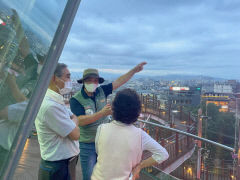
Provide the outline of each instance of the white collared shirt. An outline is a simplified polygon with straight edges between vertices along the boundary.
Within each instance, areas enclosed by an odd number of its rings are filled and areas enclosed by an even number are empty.
[[[164,148],[149,135],[144,131],[141,128],[142,145],[142,150],[144,151],[146,150],[151,152],[152,154],[152,158],[159,163],[161,163],[167,159],[168,159],[169,156],[168,153],[165,148]],[[98,139],[101,126],[101,124],[98,128],[95,140],[96,144],[96,153],[98,149],[97,144]],[[129,125],[122,123],[119,121],[114,120],[112,123],[114,123],[120,126],[132,126],[134,125]]]
[[[38,135],[38,139],[40,146],[41,155],[42,159],[50,161],[55,161],[60,160],[67,159],[74,156],[79,154],[79,145],[78,141],[71,140],[68,136],[77,125],[72,121],[70,117],[72,114],[67,108],[64,103],[63,96],[49,89],[48,89],[43,101],[40,109],[36,118],[35,123]]]
[[[110,123],[102,124],[98,127],[95,142],[96,151],[98,155],[98,158],[92,174],[92,180],[107,179],[111,179],[124,180],[128,179],[131,172],[134,167],[141,161],[142,153],[145,150],[149,151],[153,154],[152,158],[159,163],[165,161],[169,156],[167,151],[157,142],[145,132],[141,128],[136,128],[133,124],[129,125],[122,123],[118,121],[113,121]]]

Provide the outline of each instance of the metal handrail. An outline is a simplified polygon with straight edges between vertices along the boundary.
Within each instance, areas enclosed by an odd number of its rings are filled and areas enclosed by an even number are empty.
[[[152,125],[158,127],[169,130],[170,131],[179,133],[193,138],[207,143],[212,144],[216,146],[220,147],[226,150],[228,150],[234,152],[235,152],[235,149],[224,145],[210,140],[194,135],[180,130],[173,128],[172,128],[162,125],[150,122],[142,120],[137,120],[140,122]]]

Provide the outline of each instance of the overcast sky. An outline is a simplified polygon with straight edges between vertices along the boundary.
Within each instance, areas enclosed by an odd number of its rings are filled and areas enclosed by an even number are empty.
[[[98,68],[100,72],[117,73],[121,74],[125,72],[141,61],[147,61],[148,63],[141,75],[154,75],[182,74],[201,75],[207,75],[216,77],[240,79],[240,17],[240,0],[106,0],[102,1],[96,0],[82,0],[68,39],[61,57],[60,61],[69,65],[71,71],[77,72],[81,72],[86,68]]]

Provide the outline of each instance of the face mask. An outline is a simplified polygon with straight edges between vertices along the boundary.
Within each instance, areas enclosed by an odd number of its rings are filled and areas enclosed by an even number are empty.
[[[70,93],[72,90],[72,83],[73,82],[69,81],[66,82],[59,78],[57,79],[62,80],[60,81],[64,82],[64,88],[60,89],[59,87],[59,93],[62,95]]]
[[[40,74],[43,67],[43,65],[39,64],[38,63],[37,74]]]
[[[87,91],[91,93],[94,92],[95,92],[95,91],[98,86],[98,84],[94,84],[94,83],[89,84],[85,83],[84,85]]]
[[[72,90],[72,82],[70,81],[66,81],[68,82],[64,82],[64,88],[63,88],[59,90],[60,94],[62,94],[62,95],[70,93]]]

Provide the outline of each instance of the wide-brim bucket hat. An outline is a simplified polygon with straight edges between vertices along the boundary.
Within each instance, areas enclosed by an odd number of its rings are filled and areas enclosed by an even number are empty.
[[[103,83],[104,82],[104,78],[100,77],[97,69],[92,69],[88,68],[90,69],[85,69],[83,73],[83,77],[80,79],[76,81],[81,84],[81,82],[82,84],[84,80],[91,77],[98,78],[99,80],[99,84]]]

